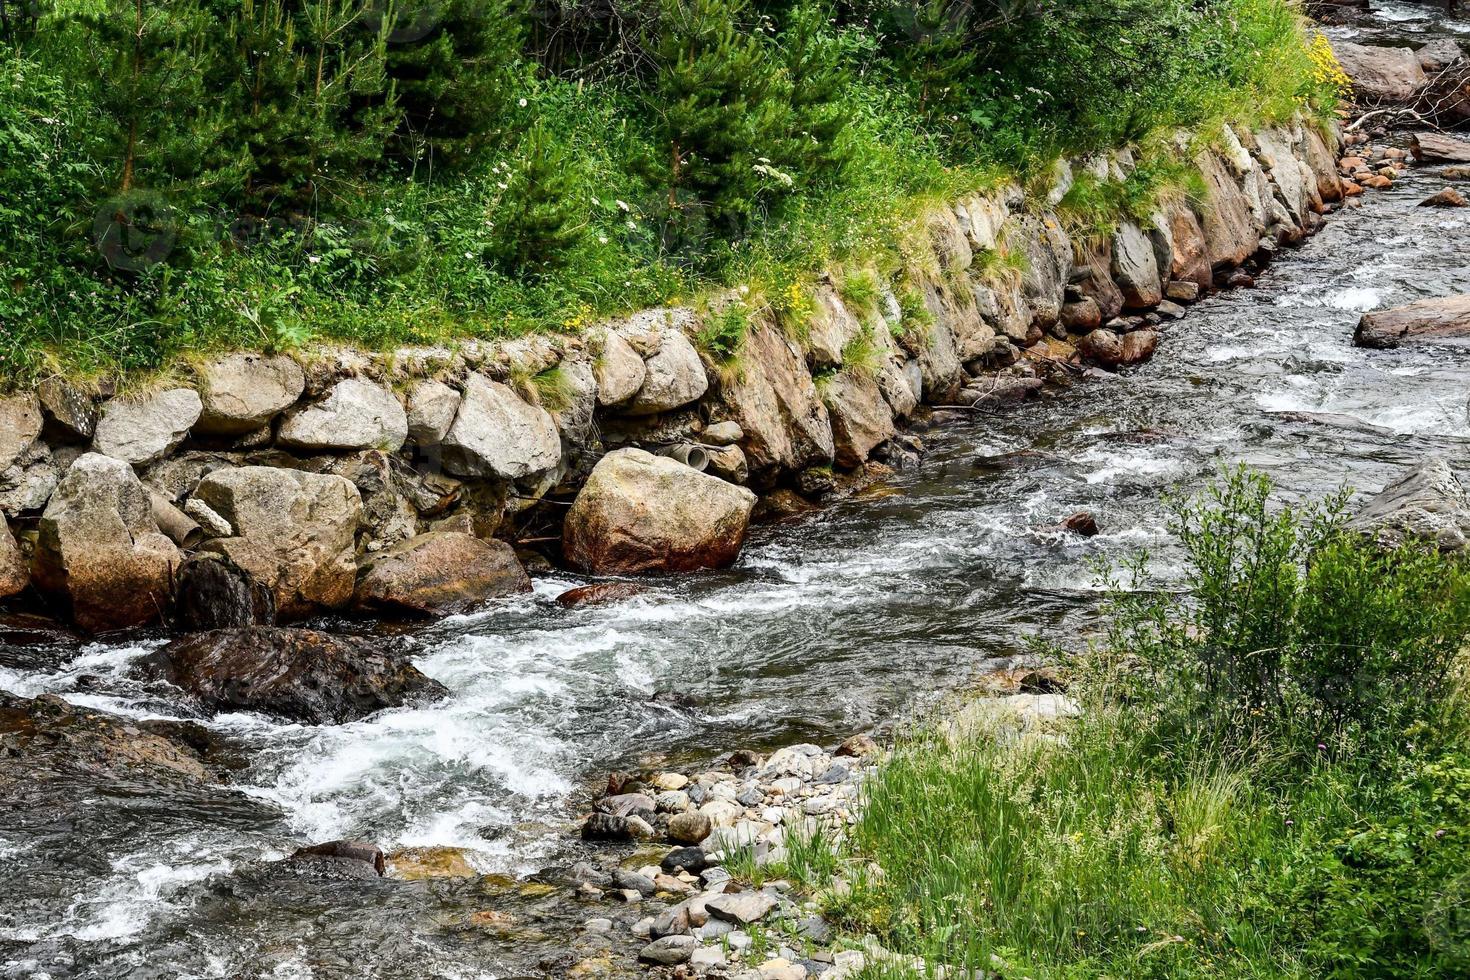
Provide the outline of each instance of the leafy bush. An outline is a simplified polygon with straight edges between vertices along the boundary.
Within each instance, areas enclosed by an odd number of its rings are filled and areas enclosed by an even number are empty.
[[[1297,510],[1271,510],[1265,478],[1237,470],[1199,499],[1177,502],[1175,526],[1185,547],[1190,593],[1117,597],[1110,610],[1115,622],[1073,685],[1084,711],[1063,730],[1025,733],[982,704],[908,737],[866,785],[861,815],[840,863],[852,887],[827,897],[829,913],[853,933],[874,932],[889,949],[951,966],[990,969],[995,955],[1011,964],[1005,975],[1060,977],[1431,977],[1463,975],[1469,968],[1470,740],[1462,670],[1470,586],[1463,561],[1425,550],[1384,554],[1341,531],[1340,498]],[[907,966],[877,964],[865,977],[916,977]],[[1324,726],[1335,731],[1334,745],[1301,742]],[[1345,671],[1354,682],[1344,690],[1329,682]]]

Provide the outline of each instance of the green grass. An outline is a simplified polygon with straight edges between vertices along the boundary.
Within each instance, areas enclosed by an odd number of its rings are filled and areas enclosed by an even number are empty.
[[[1333,501],[1299,516],[1265,507],[1270,486],[1246,474],[1233,474],[1204,500],[1178,503],[1175,527],[1192,559],[1194,594],[1188,598],[1133,593],[1118,599],[1108,640],[1073,665],[1083,717],[1022,736],[985,714],[963,713],[906,737],[865,788],[861,815],[838,865],[853,887],[827,898],[827,911],[855,941],[870,933],[887,949],[938,964],[975,968],[1006,961],[1005,977],[1449,977],[1470,971],[1470,745],[1463,679],[1470,584],[1464,563],[1429,550],[1383,554],[1344,534]],[[917,975],[909,967],[879,964],[860,975],[872,979]],[[1259,661],[1268,645],[1281,654],[1280,670]],[[1269,695],[1254,684],[1270,670]]]

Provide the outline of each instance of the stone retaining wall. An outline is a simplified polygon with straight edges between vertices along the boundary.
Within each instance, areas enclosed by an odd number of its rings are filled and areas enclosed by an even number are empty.
[[[1058,166],[1054,187],[1038,201],[1011,185],[931,213],[905,297],[883,288],[867,308],[853,308],[832,279],[818,283],[808,329],[798,339],[757,309],[736,360],[720,364],[696,345],[705,324],[742,296],[718,296],[704,309],[651,309],[568,336],[543,335],[383,353],[330,348],[292,355],[236,354],[194,366],[187,384],[126,398],[92,394],[58,378],[0,401],[0,595],[45,604],[94,632],[193,615],[173,600],[201,560],[216,562],[207,581],[250,591],[264,586],[283,619],[349,607],[374,569],[370,607],[435,613],[522,583],[490,541],[535,516],[524,513],[552,494],[565,502],[599,470],[568,522],[569,558],[594,573],[694,568],[728,562],[738,548],[756,497],[727,484],[816,495],[877,460],[900,466],[913,458],[901,431],[921,405],[998,403],[1032,396],[1053,371],[1121,367],[1148,357],[1186,305],[1317,228],[1329,203],[1341,199],[1336,140],[1301,124],[1254,133],[1228,130],[1195,160],[1207,190],[1204,201],[1165,200],[1147,225],[1126,223],[1109,238],[1072,240],[1055,210],[1078,171],[1121,181],[1135,164],[1127,150]],[[235,603],[246,621],[261,617],[262,602]]]

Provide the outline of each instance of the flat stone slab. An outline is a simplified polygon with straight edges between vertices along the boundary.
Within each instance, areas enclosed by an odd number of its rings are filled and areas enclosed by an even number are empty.
[[[1394,308],[1367,313],[1360,319],[1354,338],[1355,346],[1378,349],[1391,349],[1406,343],[1438,343],[1470,341],[1470,294],[1427,299]]]
[[[706,908],[713,917],[743,925],[747,925],[760,920],[777,906],[777,900],[763,892],[744,892],[717,896],[706,903]]]

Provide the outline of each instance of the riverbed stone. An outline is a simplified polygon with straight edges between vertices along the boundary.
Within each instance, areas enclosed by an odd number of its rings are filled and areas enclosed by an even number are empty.
[[[397,396],[380,384],[358,378],[347,378],[334,385],[323,400],[288,413],[277,434],[277,444],[285,448],[310,451],[332,451],[377,449],[394,452],[401,448],[408,436],[407,415]]]
[[[630,415],[650,415],[678,408],[698,400],[708,391],[709,383],[697,350],[681,328],[692,320],[687,311],[669,311],[668,321],[658,331],[657,349],[645,359],[646,376],[641,386],[623,411]]]
[[[93,633],[145,624],[157,618],[166,605],[172,573],[181,560],[177,546],[158,530],[149,493],[126,462],[94,452],[79,457],[60,481],[40,520],[33,570],[38,587],[65,600],[77,625]]]
[[[460,407],[462,399],[460,392],[441,381],[430,379],[417,383],[409,392],[407,411],[408,435],[420,449],[436,446],[443,440],[453,423]]]
[[[305,376],[301,367],[293,358],[283,355],[270,356],[252,353],[237,353],[207,363],[198,370],[199,389],[203,410],[195,431],[211,435],[239,435],[259,429],[295,403],[301,396],[305,387]]]
[[[160,460],[181,444],[202,414],[202,401],[193,389],[177,388],[139,396],[114,398],[105,405],[95,430],[92,446],[95,451],[140,467]]]
[[[1414,52],[1404,47],[1362,45],[1344,40],[1333,40],[1332,50],[1343,70],[1351,80],[1359,103],[1368,106],[1383,104],[1392,105],[1407,105],[1429,82]]]
[[[1425,299],[1394,308],[1366,313],[1361,318],[1354,334],[1354,344],[1364,348],[1389,349],[1405,344],[1424,343],[1465,342],[1470,339],[1470,292],[1463,295]]]
[[[1371,538],[1384,547],[1396,547],[1410,541],[1429,542],[1445,552],[1465,551],[1470,534],[1470,500],[1446,460],[1440,457],[1429,457],[1422,463],[1409,469],[1366,502],[1348,524],[1348,528]]]
[[[1113,254],[1112,265],[1113,279],[1121,290],[1125,307],[1131,309],[1153,308],[1162,299],[1161,280],[1152,245],[1148,237],[1138,225],[1132,222],[1124,222],[1113,236]]]
[[[362,508],[361,497],[355,486],[343,477],[261,466],[251,466],[213,471],[201,480],[194,494],[232,526],[235,536],[210,540],[202,547],[226,556],[275,593],[279,616],[290,619],[345,606],[352,597],[357,570],[354,543]]]
[[[1425,132],[1413,136],[1413,146],[1416,158],[1427,162],[1446,163],[1470,163],[1470,141],[1442,134]]]
[[[276,627],[213,630],[174,641],[145,658],[140,669],[147,676],[161,679],[183,690],[208,710],[219,712],[254,711],[311,724],[345,723],[406,702],[442,697],[448,691],[413,667],[408,659],[380,640],[331,635],[310,629]]]
[[[446,471],[461,477],[495,477],[505,480],[533,478],[552,470],[561,459],[561,440],[554,421],[548,412],[523,400],[507,386],[472,373],[466,380],[464,396],[457,415],[443,441],[443,460]]]
[[[485,540],[459,532],[429,532],[405,540],[391,547],[368,566],[356,586],[355,603],[360,610],[373,613],[428,617],[467,612],[489,599],[531,591],[530,580],[511,546],[503,541]]]
[[[867,460],[875,448],[893,437],[896,431],[892,412],[872,374],[843,369],[830,377],[822,394],[831,420],[837,466],[849,469],[857,467]]]
[[[764,892],[750,891],[737,893],[720,895],[710,899],[705,906],[713,917],[744,926],[760,921],[780,904],[777,900]]]
[[[669,935],[656,940],[643,947],[637,956],[640,961],[670,966],[687,962],[698,945],[698,941],[691,935]]]
[[[621,574],[723,567],[733,562],[743,542],[756,496],[747,489],[699,472],[672,459],[656,456],[639,449],[620,449],[601,459],[577,496],[564,522],[563,555],[576,567],[595,574]]]
[[[741,428],[740,448],[744,451],[752,478],[760,481],[774,474],[832,462],[835,450],[829,415],[800,351],[775,325],[763,321],[754,325],[745,342],[744,370],[735,377],[721,379],[719,397],[724,416]]]
[[[674,815],[668,822],[668,836],[673,841],[686,844],[699,844],[709,836],[713,829],[713,824],[708,815],[697,811],[686,811]]]

